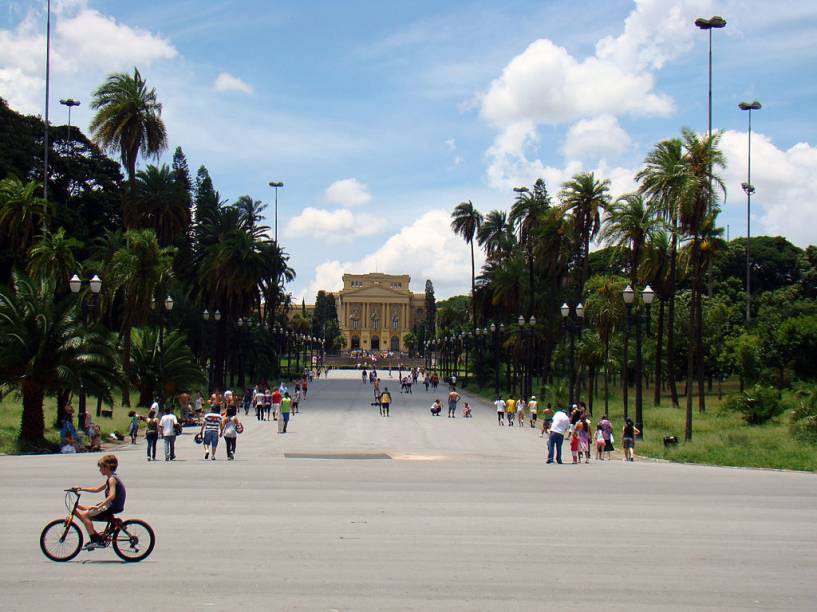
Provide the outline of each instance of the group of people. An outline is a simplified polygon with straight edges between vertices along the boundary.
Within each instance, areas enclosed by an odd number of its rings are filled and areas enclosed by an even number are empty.
[[[97,451],[101,449],[101,431],[99,426],[93,423],[91,413],[86,411],[78,424],[79,432],[73,423],[74,415],[74,409],[70,401],[64,408],[60,424],[60,452],[64,454],[72,454],[81,451]]]
[[[537,426],[537,420],[541,412],[540,428],[542,437],[547,436],[547,444],[548,452],[547,463],[562,463],[562,445],[567,437],[569,444],[573,464],[590,463],[591,452],[595,451],[595,460],[610,460],[614,447],[614,427],[606,414],[593,427],[592,418],[585,403],[573,404],[569,413],[557,404],[555,412],[550,402],[541,411],[534,395],[529,400],[508,398],[507,400],[497,397],[495,403],[499,426],[504,426],[506,418],[509,427],[514,425],[514,420],[520,428],[527,421],[532,429]],[[624,461],[634,461],[635,439],[641,433],[630,417],[626,417],[621,433],[622,446],[624,451]]]

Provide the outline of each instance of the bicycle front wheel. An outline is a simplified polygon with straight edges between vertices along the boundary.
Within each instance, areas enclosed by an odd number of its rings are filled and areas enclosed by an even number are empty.
[[[57,519],[47,524],[41,533],[40,546],[44,555],[52,561],[65,562],[74,558],[80,551],[84,540],[81,529],[73,522],[66,526],[66,519]]]
[[[155,535],[152,529],[146,522],[137,519],[123,521],[120,528],[113,536],[113,547],[116,554],[122,559],[127,562],[137,562],[146,558],[152,551],[155,545]]]

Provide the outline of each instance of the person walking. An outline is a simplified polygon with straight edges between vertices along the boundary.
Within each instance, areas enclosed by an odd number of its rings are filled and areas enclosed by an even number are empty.
[[[558,464],[562,464],[562,445],[565,435],[570,428],[570,419],[562,410],[558,410],[553,416],[553,420],[549,427],[548,448],[548,454],[547,463],[550,464],[555,460]]]
[[[624,461],[634,462],[634,454],[635,440],[636,436],[640,434],[640,430],[635,426],[630,416],[626,417],[624,426],[622,432],[622,446],[625,454]]]
[[[535,429],[537,419],[538,403],[535,396],[532,395],[528,404],[528,408],[530,420],[530,427]]]
[[[574,426],[574,430],[577,435],[578,441],[578,459],[580,463],[583,455],[585,463],[589,463],[590,453],[590,427],[591,425],[584,413],[582,413],[579,420]]]
[[[147,460],[150,461],[156,461],[156,449],[159,433],[159,419],[157,418],[155,410],[150,410],[147,415],[146,422]]]
[[[216,460],[215,452],[217,448],[222,426],[222,418],[218,408],[215,404],[211,404],[208,412],[205,417],[199,433],[203,436],[203,443],[205,451],[204,459]]]
[[[255,407],[256,413],[256,417],[258,421],[264,421],[264,394],[261,389],[260,385],[256,385],[253,400]]]
[[[272,410],[274,397],[274,393],[267,387],[264,394],[264,412],[266,420],[269,421],[270,419],[270,414]],[[273,418],[276,418],[277,414],[276,412],[273,412]],[[278,393],[280,397],[280,391],[276,389],[275,393]]]
[[[604,432],[600,423],[598,423],[595,435],[596,460],[603,461],[604,459],[605,441],[604,436]]]
[[[459,393],[456,391],[456,387],[452,387],[448,395],[448,418],[455,418],[457,404],[461,397]]]
[[[614,444],[613,427],[607,415],[605,414],[599,423],[601,426],[605,443],[604,452],[608,461],[611,459],[611,454],[614,450]]]
[[[294,396],[292,396],[292,414],[296,414],[299,413],[299,404],[302,396],[302,392],[296,389]]]
[[[288,392],[284,394],[281,400],[280,409],[280,422],[283,427],[279,426],[279,433],[287,433],[287,429],[290,418],[292,400]]]
[[[159,422],[159,428],[160,434],[164,441],[165,461],[170,461],[175,460],[175,443],[177,434],[176,430],[178,423],[176,416],[168,407],[162,409],[164,413]]]
[[[229,412],[222,424],[220,435],[224,438],[225,442],[227,457],[228,460],[234,460],[236,449],[237,438],[239,433],[243,431],[243,426],[240,422],[236,413],[230,414]]]
[[[380,397],[381,412],[382,416],[388,417],[389,413],[390,405],[392,401],[390,393],[387,386],[384,391]]]
[[[128,414],[130,419],[128,432],[131,439],[131,444],[136,444],[136,440],[138,436],[139,422],[140,417],[134,410],[130,410]]]
[[[508,421],[508,426],[511,427],[514,425],[515,412],[516,406],[516,402],[511,396],[506,400],[505,404],[507,421]]]
[[[498,419],[498,426],[504,426],[504,417],[506,406],[506,402],[500,397],[498,395],[494,403],[495,403],[496,411]]]
[[[526,408],[526,404],[523,398],[519,398],[516,403],[516,412],[517,424],[520,428],[524,426]]]

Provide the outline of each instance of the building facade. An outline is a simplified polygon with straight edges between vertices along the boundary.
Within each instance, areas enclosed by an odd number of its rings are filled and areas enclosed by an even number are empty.
[[[335,293],[337,312],[341,331],[345,339],[346,350],[362,350],[370,352],[406,352],[405,335],[413,330],[416,322],[422,322],[425,318],[425,294],[412,293],[410,289],[410,277],[406,275],[391,275],[379,273],[363,274],[343,274],[343,289]]]

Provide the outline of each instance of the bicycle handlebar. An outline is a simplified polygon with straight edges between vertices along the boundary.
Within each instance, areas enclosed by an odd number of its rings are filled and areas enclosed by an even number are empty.
[[[79,488],[71,488],[63,490],[66,492],[75,493],[75,494],[79,493]]]

